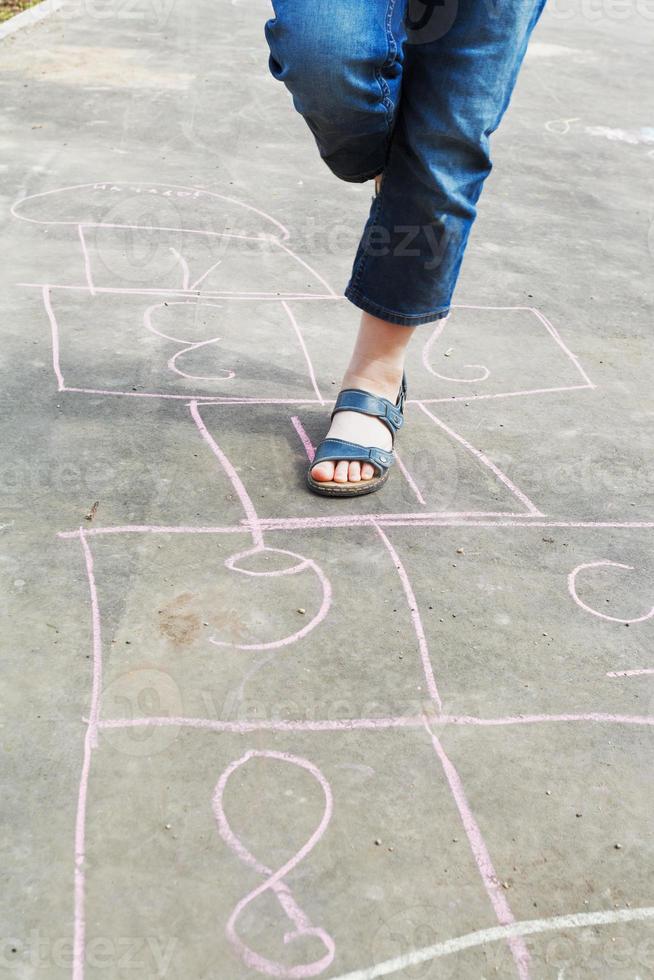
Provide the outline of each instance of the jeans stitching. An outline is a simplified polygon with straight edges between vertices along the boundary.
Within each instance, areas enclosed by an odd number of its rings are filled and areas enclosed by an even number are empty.
[[[394,64],[397,56],[397,44],[392,32],[392,18],[397,0],[388,0],[385,22],[385,27],[388,51],[387,56],[381,67],[375,70],[375,74],[382,96],[382,102],[386,110],[386,117],[388,130],[387,135],[387,145],[392,133],[392,119],[393,105],[390,98],[390,90],[382,74],[383,68],[387,68]],[[363,249],[353,272],[353,285],[357,286],[363,274],[368,256],[365,249]],[[381,206],[381,197],[379,193],[375,199],[373,209],[370,216],[370,226],[374,228]]]

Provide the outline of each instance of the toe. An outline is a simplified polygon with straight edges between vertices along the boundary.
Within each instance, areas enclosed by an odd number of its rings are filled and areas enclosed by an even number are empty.
[[[344,483],[348,482],[349,465],[348,461],[339,461],[336,466],[334,474],[334,481],[340,483]]]
[[[314,480],[321,482],[328,482],[334,479],[335,464],[329,461],[325,461],[315,466],[311,471],[311,475]]]
[[[369,480],[373,478],[374,474],[374,467],[368,463],[364,463],[361,469],[361,480]]]
[[[361,478],[361,465],[359,461],[354,461],[349,464],[349,482],[360,482]]]

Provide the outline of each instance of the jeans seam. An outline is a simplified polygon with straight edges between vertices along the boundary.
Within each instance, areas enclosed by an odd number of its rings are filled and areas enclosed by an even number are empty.
[[[385,21],[386,40],[388,49],[386,58],[380,68],[376,69],[375,74],[382,96],[382,103],[386,110],[387,130],[387,146],[392,134],[392,115],[393,107],[390,97],[390,90],[382,74],[382,70],[393,65],[397,57],[397,44],[392,32],[392,18],[397,0],[388,0]],[[355,288],[361,278],[365,268],[367,257],[366,251],[362,249],[362,253],[353,272],[353,283]],[[372,228],[377,218],[381,207],[381,194],[378,193],[375,199],[373,210],[370,217]]]
[[[361,248],[361,254],[356,264],[356,268],[353,272],[353,285],[356,290],[363,275],[368,257],[367,248],[367,242],[363,241]],[[369,221],[364,230],[364,239],[365,239],[368,226],[374,228],[380,210],[381,202],[381,196],[379,193],[374,199]]]

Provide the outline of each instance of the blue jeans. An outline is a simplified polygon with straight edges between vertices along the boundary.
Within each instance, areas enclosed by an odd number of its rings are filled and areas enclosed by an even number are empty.
[[[384,172],[381,192],[375,197],[345,294],[357,307],[395,324],[414,326],[446,317],[485,178],[490,173],[489,136],[496,129],[509,102],[530,36],[546,0],[272,0],[275,16],[266,25],[272,74],[286,85],[315,138],[322,158],[338,178],[360,183]]]

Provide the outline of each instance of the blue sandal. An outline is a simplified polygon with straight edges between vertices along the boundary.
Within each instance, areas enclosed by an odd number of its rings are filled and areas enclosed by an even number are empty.
[[[388,451],[375,447],[367,447],[337,438],[327,438],[318,447],[307,476],[307,484],[315,494],[332,497],[356,497],[376,492],[387,482],[391,465],[395,462],[394,450]],[[340,392],[332,416],[343,411],[352,411],[379,418],[389,429],[394,443],[396,434],[404,423],[404,408],[407,392],[406,376],[404,376],[395,406],[386,399],[358,389],[346,389]],[[340,460],[355,461],[372,464],[377,474],[371,479],[354,483],[350,482],[340,483],[333,481],[323,482],[315,480],[310,473],[319,462]]]

